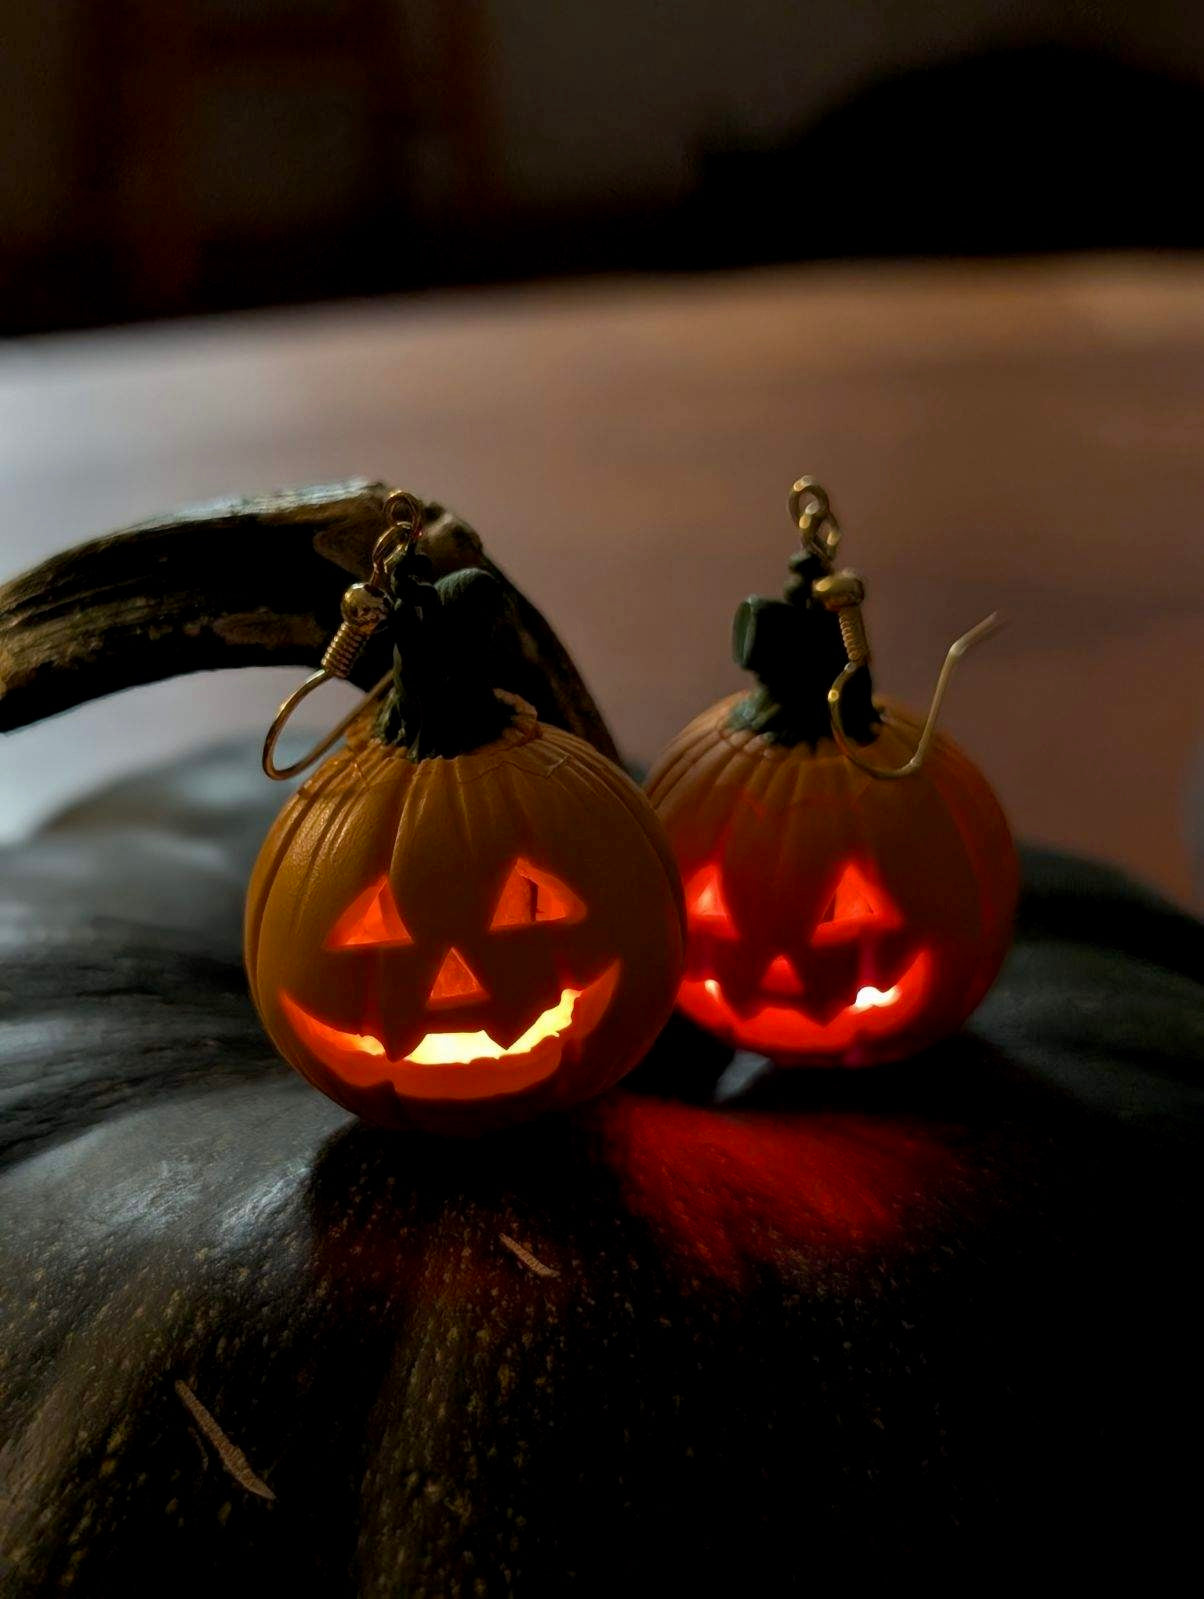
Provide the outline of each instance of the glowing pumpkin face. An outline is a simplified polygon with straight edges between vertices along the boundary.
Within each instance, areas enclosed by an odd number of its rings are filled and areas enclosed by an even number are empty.
[[[705,712],[670,745],[648,780],[649,793],[670,837],[685,883],[689,940],[679,1004],[693,1018],[732,1043],[787,1064],[866,1065],[907,1055],[956,1030],[990,986],[1007,948],[1017,888],[1016,855],[1001,810],[986,782],[952,741],[938,734],[922,772],[898,783],[878,783],[849,764],[830,741],[788,746],[730,724],[737,695]],[[885,765],[905,759],[919,732],[908,713],[889,708],[874,757]]]
[[[497,742],[467,755],[410,762],[400,749],[365,740],[329,760],[286,806],[260,853],[248,900],[246,943],[251,988],[265,1025],[284,1057],[325,1093],[371,1121],[460,1132],[496,1125],[595,1094],[629,1069],[653,1040],[672,1006],[685,950],[680,891],[668,846],[649,804],[625,776],[583,742],[522,716]]]
[[[832,1056],[853,1052],[891,1036],[921,1008],[929,987],[932,961],[928,951],[916,946],[892,900],[854,862],[843,867],[819,922],[794,934],[789,947],[765,960],[763,944],[742,940],[725,902],[718,865],[701,868],[685,889],[692,959],[678,999],[686,1013],[714,1031],[738,1037],[743,1046],[773,1056]]]
[[[285,992],[281,996],[283,1009],[298,1037],[337,1076],[350,1085],[368,1086],[385,1074],[397,1093],[424,1100],[469,1100],[528,1089],[552,1076],[560,1068],[566,1044],[579,1042],[595,1029],[614,993],[621,964],[616,958],[592,979],[575,978],[514,1037],[496,1037],[481,1024],[482,1010],[490,1006],[491,993],[455,943],[440,956],[441,941],[437,936],[426,953],[417,950],[386,875],[368,886],[348,907],[332,928],[325,947],[368,965],[364,985],[366,1013],[373,1018],[359,1032],[331,1025]],[[586,906],[560,879],[520,858],[508,870],[489,925],[491,935],[523,935],[527,946],[518,950],[526,960],[551,964],[549,942],[536,929],[569,926],[585,919]],[[422,992],[434,953],[437,965],[426,995],[425,1012],[405,1006],[405,1032],[400,1036],[389,1026],[381,992],[372,993],[374,977],[392,997]],[[408,1039],[420,1026],[428,1029],[412,1044]]]

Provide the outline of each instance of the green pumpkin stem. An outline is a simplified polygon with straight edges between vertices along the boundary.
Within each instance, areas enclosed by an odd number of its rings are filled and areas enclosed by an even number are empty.
[[[792,573],[780,600],[753,596],[741,603],[733,622],[733,654],[737,663],[757,676],[760,685],[733,708],[731,726],[751,730],[785,745],[812,744],[831,737],[831,715],[826,695],[847,662],[838,616],[814,598],[811,585],[831,569],[814,550],[794,554],[789,563]],[[872,701],[872,679],[867,665],[852,674],[840,697],[845,732],[858,744],[874,740],[881,718]]]
[[[394,646],[393,683],[377,720],[376,737],[386,743],[404,747],[411,761],[466,754],[496,740],[515,718],[515,706],[497,695],[494,685],[505,679],[504,661],[516,649],[506,594],[498,581],[485,571],[471,568],[449,573],[432,584],[427,559],[414,550],[392,571],[391,582],[394,607],[391,624]]]

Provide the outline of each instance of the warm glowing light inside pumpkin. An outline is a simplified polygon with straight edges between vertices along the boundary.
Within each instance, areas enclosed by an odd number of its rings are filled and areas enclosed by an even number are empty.
[[[852,1009],[858,1011],[884,1008],[893,1005],[898,999],[901,992],[898,984],[884,991],[872,986],[860,987]]]
[[[585,905],[560,879],[520,858],[509,873],[491,919],[490,931],[499,931],[546,922],[572,923],[581,920],[585,914]]]
[[[320,1019],[285,993],[280,994],[281,1009],[299,1044],[339,1081],[352,1088],[389,1084],[402,1096],[423,1099],[471,1100],[524,1091],[558,1072],[567,1051],[582,1043],[598,1026],[615,993],[622,965],[617,959],[583,987],[569,987],[509,1045],[500,1044],[488,1030],[427,1032],[409,1052],[395,1057],[377,1033],[343,1030]]]
[[[855,862],[845,867],[825,910],[814,930],[813,942],[817,945],[846,940],[859,931],[898,925],[898,920],[884,905],[878,892]]]
[[[477,1003],[488,998],[488,993],[457,949],[451,947],[437,973],[428,998],[428,1004],[435,1007]]]
[[[317,1065],[350,1090],[390,1085],[401,1098],[467,1100],[521,1093],[553,1076],[598,1025],[614,997],[622,964],[617,958],[589,982],[577,977],[576,934],[560,943],[557,928],[583,921],[587,905],[561,878],[520,856],[503,866],[492,911],[477,902],[467,920],[515,942],[489,954],[478,947],[470,927],[448,944],[448,921],[455,918],[456,896],[450,879],[445,887],[451,902],[424,920],[417,905],[405,905],[417,937],[403,919],[387,874],[370,883],[337,915],[323,945],[327,950],[385,953],[357,970],[345,963],[329,987],[350,1026],[339,1027],[282,992],[278,1002],[310,1066]],[[515,1011],[513,987],[530,966],[535,989],[532,1006]],[[550,998],[545,974],[556,973],[551,995],[559,995],[514,1038],[535,1005]],[[352,1007],[359,973],[364,983],[362,1008]],[[505,1002],[492,1007],[498,984],[506,985]],[[448,1029],[438,1028],[440,1011],[447,1011]],[[536,931],[544,924],[555,924],[547,936]],[[531,930],[530,942],[515,930]],[[460,1014],[479,1005],[478,1015]],[[427,942],[436,928],[439,941]]]
[[[429,1033],[402,1059],[415,1065],[465,1064],[484,1059],[501,1059],[530,1052],[543,1040],[558,1036],[572,1024],[575,1003],[581,996],[582,990],[564,989],[556,1005],[544,1010],[523,1034],[507,1047],[498,1044],[487,1031]],[[360,1034],[342,1030],[321,1022],[284,995],[283,1003],[295,1028],[301,1036],[320,1041],[339,1050],[347,1050],[379,1058],[387,1056],[384,1044],[373,1033]]]
[[[804,996],[791,1003],[764,1003],[738,1012],[729,1001],[718,978],[686,978],[678,997],[682,1008],[697,1021],[746,1048],[782,1057],[837,1057],[875,1039],[893,1035],[919,1012],[930,988],[933,964],[928,952],[920,952],[888,989],[862,984],[853,1001],[824,1022],[806,1013]]]
[[[571,1026],[575,1001],[580,997],[580,990],[565,989],[556,1005],[542,1012],[527,1030],[507,1048],[498,1045],[487,1032],[429,1033],[406,1058],[419,1065],[443,1064],[480,1059],[497,1059],[531,1051],[544,1039],[557,1036]]]
[[[761,984],[762,992],[797,996],[804,991],[787,959],[779,955],[769,967]],[[851,1008],[856,1011],[884,1008],[893,1004],[900,996],[900,988],[897,984],[885,991],[871,985],[860,987]],[[722,1001],[724,997],[721,985],[716,978],[706,978],[703,983],[704,990],[714,999]]]
[[[690,917],[708,930],[726,937],[736,937],[736,932],[723,893],[718,866],[712,863],[702,868],[692,876],[685,889],[686,906]]]
[[[844,869],[815,928],[813,942],[823,944],[849,939],[862,929],[898,926],[898,919],[882,901],[880,895],[863,871],[853,862]],[[716,863],[709,863],[693,874],[684,888],[690,922],[700,930],[728,938],[736,938],[738,934],[724,894],[720,870]],[[785,970],[776,970],[776,961],[767,976],[766,986],[771,991],[792,992],[798,990],[797,976],[786,963]]]
[[[414,942],[402,919],[387,878],[383,877],[371,885],[352,902],[337,920],[327,940],[327,948],[334,949],[373,945],[406,945]]]
[[[508,1046],[500,1045],[486,1030],[431,1032],[394,1065],[470,1065],[477,1062],[505,1060],[530,1054],[542,1044],[570,1032],[576,1019],[585,1030],[592,1030],[614,990],[620,968],[617,960],[584,989],[565,988],[556,1004],[542,1011],[525,1031]],[[374,1034],[342,1030],[318,1019],[284,993],[280,998],[287,1017],[300,1038],[320,1053],[363,1055],[384,1061],[388,1059],[384,1043]]]
[[[683,982],[678,1002],[691,1017],[741,1046],[787,1059],[854,1057],[862,1045],[898,1034],[915,1017],[931,985],[931,955],[900,948],[896,937],[903,923],[896,905],[862,865],[849,861],[841,868],[819,919],[809,928],[800,924],[798,944],[771,956],[750,989],[749,956],[755,946],[733,952],[725,948],[742,937],[730,914],[719,862],[711,862],[694,872],[686,882],[686,902],[694,944],[691,971]],[[848,985],[844,1002],[832,993],[833,981]],[[853,981],[831,974],[846,971],[851,961]],[[863,979],[870,975],[886,980],[880,987]]]
[[[785,955],[778,955],[770,964],[761,978],[761,987],[764,992],[787,996],[797,996],[803,992],[803,986],[792,964]]]
[[[403,1060],[414,1065],[465,1064],[528,1054],[547,1039],[556,1038],[572,1024],[575,1004],[585,990],[565,988],[556,1004],[547,1009],[509,1047],[498,1044],[486,1030],[429,1032]],[[492,932],[549,922],[571,923],[585,917],[585,905],[561,879],[521,858],[512,865],[489,923]],[[382,877],[365,889],[338,918],[327,940],[328,949],[413,944],[413,939],[403,921],[387,877]],[[443,958],[428,994],[427,1005],[432,1009],[459,1007],[486,1001],[490,995],[459,950],[451,946]],[[385,1045],[375,1035],[340,1030],[318,1020],[284,994],[283,1001],[297,1030],[335,1050],[386,1058]]]

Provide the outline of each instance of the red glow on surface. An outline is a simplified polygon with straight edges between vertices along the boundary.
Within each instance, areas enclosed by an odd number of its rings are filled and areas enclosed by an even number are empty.
[[[327,940],[327,948],[334,949],[373,945],[404,945],[412,943],[412,938],[401,917],[387,878],[381,878],[357,897],[337,920]]]
[[[660,1236],[688,1273],[701,1271],[737,1289],[759,1265],[789,1258],[798,1270],[827,1250],[878,1250],[906,1237],[913,1211],[929,1205],[957,1170],[956,1158],[938,1128],[924,1122],[852,1112],[804,1112],[725,1110],[620,1094],[598,1104],[610,1156],[628,1203]]]
[[[448,952],[437,974],[429,994],[428,1003],[433,1007],[456,1005],[480,1002],[488,997],[487,992],[458,951],[453,947]]]
[[[708,930],[730,937],[735,937],[735,929],[723,893],[719,870],[716,864],[710,863],[693,875],[685,889],[686,906],[690,917]]]
[[[501,893],[490,924],[490,930],[495,931],[547,922],[573,922],[581,920],[585,914],[585,905],[561,879],[520,858],[513,866]]]
[[[871,985],[861,985],[851,1003],[825,1023],[808,1015],[802,1005],[765,1004],[742,1016],[728,1002],[717,978],[686,978],[679,993],[679,1005],[694,1020],[747,1049],[763,1052],[772,1057],[798,1057],[837,1058],[854,1051],[859,1044],[895,1034],[917,1014],[931,986],[932,962],[928,952],[920,952],[893,985],[884,990]]]

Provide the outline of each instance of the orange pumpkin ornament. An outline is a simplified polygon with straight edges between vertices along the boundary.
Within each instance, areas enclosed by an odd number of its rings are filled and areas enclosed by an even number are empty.
[[[622,1077],[644,1053],[671,1011],[684,959],[684,923],[679,880],[661,827],[639,787],[583,739],[539,723],[529,705],[474,681],[482,619],[498,592],[487,573],[475,572],[410,586],[400,609],[410,620],[398,655],[408,664],[376,731],[353,727],[347,747],[326,761],[285,806],[261,849],[249,886],[244,947],[251,991],[265,1028],[283,1057],[316,1087],[366,1120],[387,1126],[470,1134],[594,1096]]]
[[[908,1056],[955,1031],[987,993],[1008,948],[1019,881],[1016,854],[1005,817],[988,783],[952,739],[935,731],[935,719],[952,663],[995,619],[960,639],[948,656],[926,723],[899,706],[872,699],[859,578],[832,570],[839,531],[823,489],[805,478],[792,491],[791,508],[803,538],[783,600],[750,599],[736,613],[735,658],[760,678],[759,689],[725,699],[694,720],[666,749],[648,777],[647,792],[665,826],[684,882],[688,927],[687,967],[678,1002],[687,1015],[734,1045],[789,1065],[868,1065]]]

